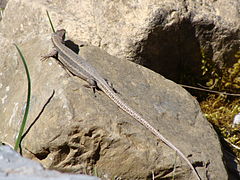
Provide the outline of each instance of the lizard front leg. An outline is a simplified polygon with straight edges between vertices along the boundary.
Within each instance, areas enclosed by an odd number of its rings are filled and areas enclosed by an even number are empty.
[[[57,59],[58,52],[56,48],[53,48],[51,52],[44,56],[40,56],[42,57],[41,60],[42,61],[43,61],[51,57],[53,57]]]
[[[94,94],[95,94],[97,88],[97,90],[101,90],[100,89],[97,85],[97,83],[94,79],[90,78],[87,78],[86,81],[89,83],[84,85],[84,86],[88,88],[91,88],[92,89]]]

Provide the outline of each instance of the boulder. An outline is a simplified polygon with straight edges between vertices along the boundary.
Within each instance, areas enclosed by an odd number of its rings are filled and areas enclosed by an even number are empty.
[[[231,66],[235,60],[234,56],[239,49],[240,43],[240,21],[239,10],[240,4],[239,0],[186,0],[182,1],[176,0],[169,0],[115,1],[94,1],[90,0],[80,1],[69,0],[67,3],[61,0],[44,2],[37,0],[27,2],[30,4],[26,8],[39,8],[48,9],[52,17],[56,27],[64,28],[68,30],[70,36],[88,42],[105,50],[112,55],[125,59],[130,60],[147,67],[174,81],[180,81],[185,74],[194,75],[196,79],[201,76],[201,60],[203,55],[208,59],[210,64],[213,61],[216,66],[221,69],[225,66]],[[37,30],[42,29],[46,30],[49,26],[45,14],[34,14],[37,21],[33,22],[31,27],[34,26]],[[13,1],[8,2],[11,9],[11,4],[16,5],[25,6],[25,1]],[[25,21],[20,21],[24,27],[28,20],[29,15],[24,17],[18,17],[17,19],[25,19]],[[6,25],[8,31],[11,25]],[[43,24],[37,22],[44,22],[45,26],[43,28]],[[16,10],[12,9],[13,13]]]

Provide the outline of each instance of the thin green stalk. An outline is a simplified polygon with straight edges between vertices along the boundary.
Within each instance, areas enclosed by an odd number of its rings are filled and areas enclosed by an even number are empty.
[[[55,33],[55,29],[54,28],[49,14],[47,10],[46,11],[47,15],[51,26],[53,32]]]
[[[94,167],[94,176],[99,177],[98,171],[96,167]]]
[[[24,65],[25,70],[27,75],[28,85],[27,103],[26,106],[24,116],[19,132],[15,145],[14,150],[17,151],[20,143],[23,132],[25,127],[28,114],[29,110],[30,103],[31,91],[31,81],[30,76],[27,65],[26,61],[23,55],[20,50],[16,44],[13,45],[16,47],[16,48],[21,58]]]

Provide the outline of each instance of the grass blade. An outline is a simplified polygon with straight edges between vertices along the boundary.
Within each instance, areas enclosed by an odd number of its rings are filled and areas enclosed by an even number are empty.
[[[48,18],[49,21],[52,29],[53,33],[55,33],[55,29],[54,28],[49,14],[47,10],[46,11]]]
[[[20,143],[23,132],[25,127],[28,114],[29,110],[30,103],[31,91],[31,81],[30,76],[27,65],[26,61],[22,53],[21,52],[21,51],[15,43],[14,45],[16,48],[21,58],[24,65],[25,70],[27,75],[28,85],[27,103],[26,105],[23,121],[22,121],[18,136],[15,144],[14,150],[17,151],[18,148]]]

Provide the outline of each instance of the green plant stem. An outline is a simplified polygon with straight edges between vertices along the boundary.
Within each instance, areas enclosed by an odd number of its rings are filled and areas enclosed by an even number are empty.
[[[53,33],[55,33],[55,30],[53,25],[49,14],[47,10],[46,11],[47,15],[52,29]]]
[[[16,48],[21,58],[24,65],[25,70],[27,75],[28,85],[27,101],[25,111],[24,116],[19,132],[15,145],[14,150],[17,151],[22,137],[23,132],[25,127],[28,114],[29,110],[30,103],[31,91],[31,81],[29,71],[27,65],[27,64],[23,55],[20,50],[16,44],[13,45],[16,47]]]

